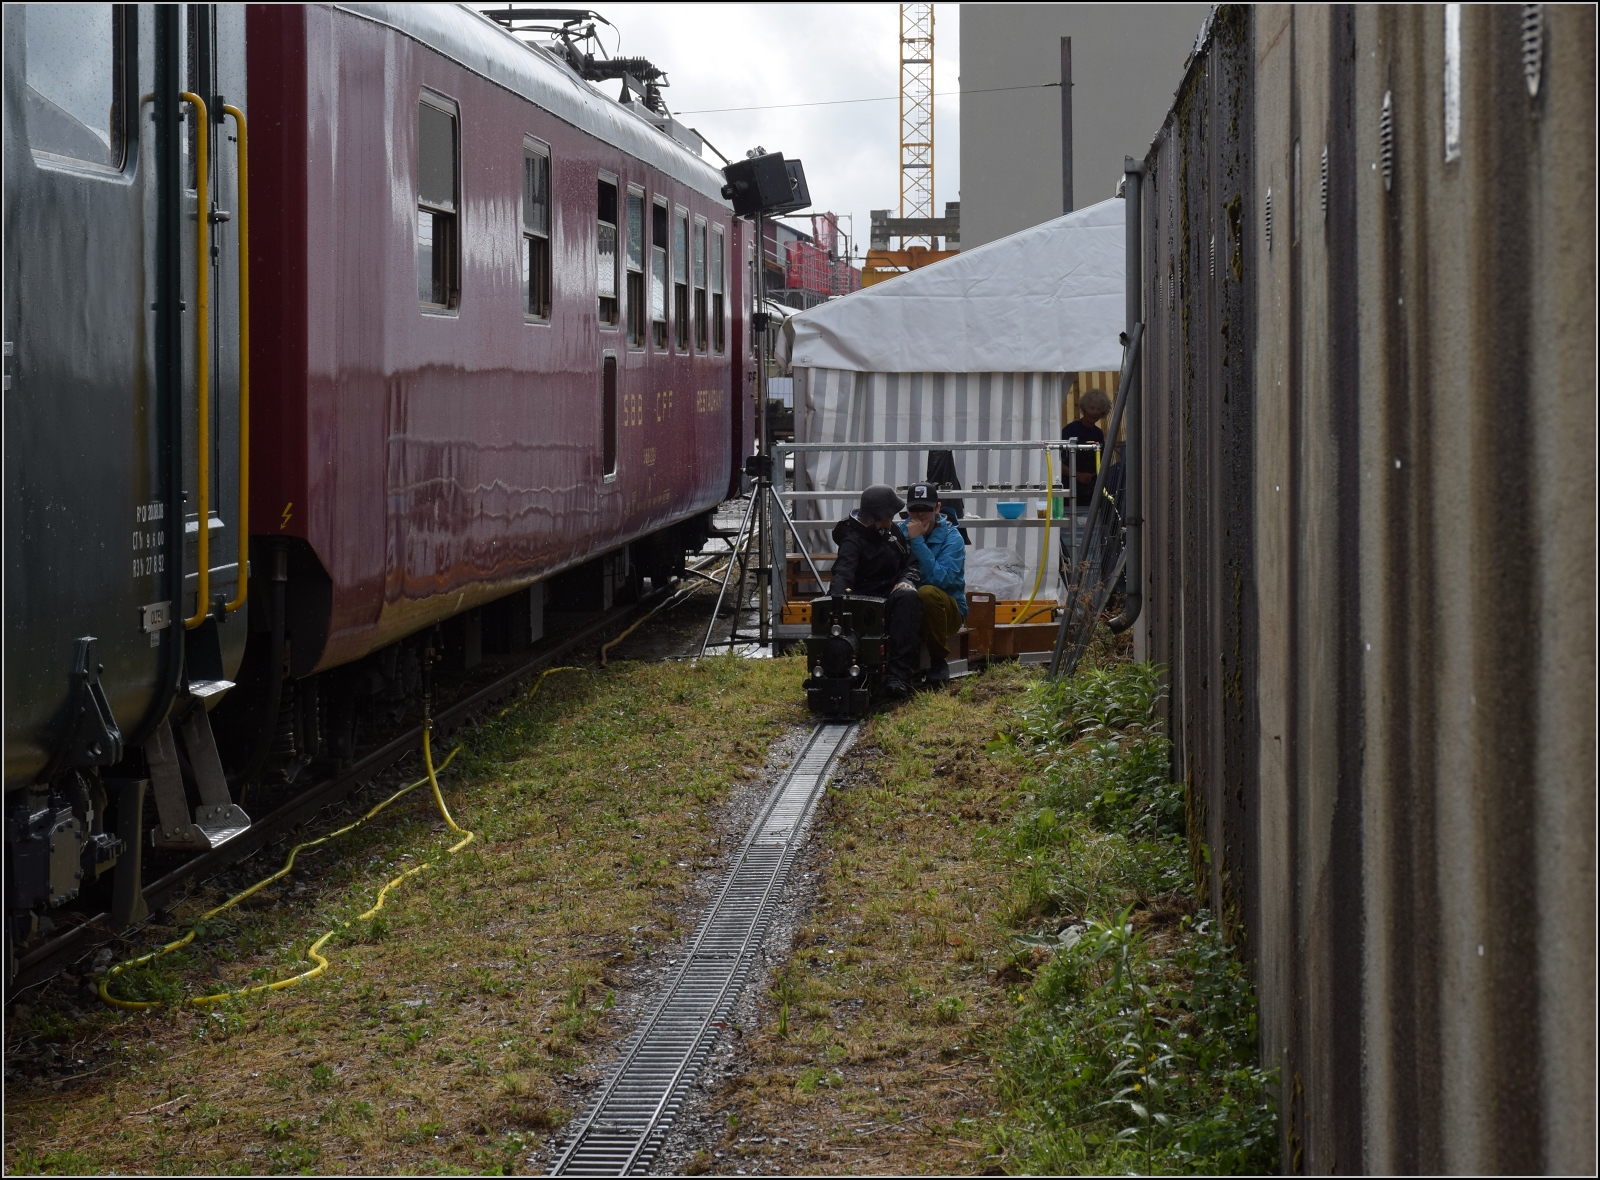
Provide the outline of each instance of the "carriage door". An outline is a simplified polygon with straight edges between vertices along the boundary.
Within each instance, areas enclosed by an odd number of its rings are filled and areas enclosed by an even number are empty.
[[[171,569],[162,450],[165,435],[154,355],[158,305],[177,303],[175,292],[162,292],[155,265],[159,197],[151,106],[155,12],[128,4],[8,5],[4,23],[4,336],[6,785],[27,784],[48,767],[104,764],[117,742],[76,742],[68,730],[85,693],[101,693],[120,740],[136,741],[161,697],[159,685],[169,665]],[[93,637],[92,669],[78,645]]]
[[[143,742],[182,681],[225,682],[243,654],[244,620],[238,586],[241,358],[238,118],[245,92],[242,8],[43,3],[8,7],[4,24],[4,225],[6,781],[27,783],[59,758],[88,680],[79,641],[91,636],[99,687],[124,747]],[[205,346],[205,499],[209,535],[206,604],[198,604],[201,337]],[[157,90],[167,119],[185,116],[169,138],[158,122]],[[204,211],[198,191],[201,143],[206,149]]]

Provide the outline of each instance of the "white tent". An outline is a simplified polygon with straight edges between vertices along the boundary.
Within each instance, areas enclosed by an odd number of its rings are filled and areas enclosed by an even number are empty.
[[[779,356],[796,367],[878,373],[1068,372],[1114,370],[1122,363],[1118,334],[1123,329],[1124,203],[1119,197],[1080,210],[800,313],[786,321]]]
[[[1114,198],[802,312],[785,321],[779,352],[793,368],[797,443],[1038,440],[1059,438],[1064,374],[1119,369],[1124,318],[1124,201]],[[836,499],[796,501],[796,518],[830,520],[846,515],[860,490],[875,481],[902,486],[926,477],[927,450],[799,453],[795,466],[796,489],[840,492]],[[1045,458],[1041,450],[954,451],[956,470],[963,488],[1012,484],[1014,495],[964,498],[967,517],[993,517],[996,498],[1029,499],[1044,498]],[[976,528],[969,530],[975,547],[1011,549],[1013,568],[1028,570],[1023,592],[1032,587],[1042,533],[1038,528]],[[822,531],[807,530],[814,551],[832,548]]]

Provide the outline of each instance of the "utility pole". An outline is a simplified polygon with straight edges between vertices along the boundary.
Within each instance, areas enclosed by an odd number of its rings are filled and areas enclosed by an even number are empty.
[[[1070,36],[1062,36],[1060,40],[1061,139],[1062,157],[1062,213],[1071,213],[1074,208],[1073,175],[1072,58],[1072,42]]]
[[[759,643],[765,647],[770,641],[770,587],[769,580],[771,557],[769,504],[772,471],[771,442],[768,417],[767,372],[767,306],[765,252],[765,219],[763,211],[758,209],[755,218],[758,259],[756,294],[760,328],[758,332],[757,394],[758,398],[757,427],[760,462],[752,494],[757,502],[756,538],[759,627]],[[736,603],[734,608],[733,635],[738,633],[738,613],[740,604]]]

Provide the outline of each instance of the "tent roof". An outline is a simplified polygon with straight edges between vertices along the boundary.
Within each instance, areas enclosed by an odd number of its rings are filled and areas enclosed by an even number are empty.
[[[809,309],[785,321],[780,353],[795,367],[868,372],[1053,372],[1116,370],[1123,362],[1119,334],[1124,328],[1124,201],[1117,197]]]

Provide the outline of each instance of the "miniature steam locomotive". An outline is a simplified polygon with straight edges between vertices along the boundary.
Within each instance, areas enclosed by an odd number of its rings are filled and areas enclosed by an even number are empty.
[[[883,698],[889,640],[885,616],[886,598],[861,595],[841,595],[814,599],[811,604],[811,633],[805,640],[809,677],[804,683],[808,707],[813,714],[830,719],[858,719],[864,717],[873,704]]]

